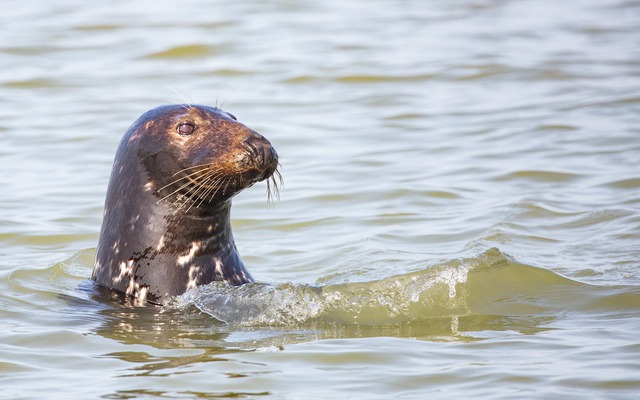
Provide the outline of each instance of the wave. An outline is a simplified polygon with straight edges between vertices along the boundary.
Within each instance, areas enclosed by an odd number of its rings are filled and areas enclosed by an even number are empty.
[[[473,258],[454,260],[409,273],[368,282],[316,285],[287,283],[275,285],[263,283],[254,283],[233,287],[222,283],[214,283],[197,288],[180,296],[180,304],[191,304],[220,321],[241,326],[270,326],[336,324],[375,326],[432,321],[439,318],[477,315],[506,316],[541,316],[580,311],[590,307],[597,308],[602,305],[602,290],[610,294],[610,290],[574,281],[548,270],[519,263],[499,250],[493,248]],[[631,295],[636,305],[640,295],[636,289]]]

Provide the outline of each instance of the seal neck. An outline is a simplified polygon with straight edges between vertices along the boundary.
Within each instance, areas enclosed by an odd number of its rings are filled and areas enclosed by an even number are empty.
[[[172,240],[172,245],[177,249],[183,249],[191,247],[194,243],[198,243],[204,252],[219,254],[220,258],[224,259],[232,252],[236,251],[230,220],[231,201],[228,200],[221,203],[205,207],[191,208],[181,212],[165,214],[165,218],[168,223],[167,228]]]

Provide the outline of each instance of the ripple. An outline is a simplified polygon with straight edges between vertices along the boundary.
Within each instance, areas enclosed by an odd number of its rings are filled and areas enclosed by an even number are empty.
[[[574,131],[580,128],[577,128],[579,127],[573,125],[557,124],[543,124],[545,125],[540,125],[536,128],[535,129],[539,131]]]
[[[640,188],[640,178],[627,178],[629,179],[624,179],[610,182],[602,184],[602,186],[609,187],[615,189],[636,189]]]
[[[213,55],[219,53],[219,48],[211,46],[196,44],[186,45],[173,47],[166,50],[161,51],[149,54],[143,57],[150,59],[172,59],[195,58]]]
[[[84,25],[80,25],[74,28],[80,31],[92,32],[95,31],[114,31],[123,28],[123,26],[122,25],[112,24],[88,24]]]
[[[501,181],[526,180],[536,182],[546,182],[555,183],[560,182],[565,183],[579,180],[585,177],[584,175],[573,173],[551,171],[539,170],[521,170],[507,173],[494,178],[495,181]]]
[[[353,83],[357,84],[374,83],[401,82],[407,81],[418,82],[432,79],[437,75],[431,74],[418,74],[414,75],[347,75],[334,78],[333,81],[341,83]]]
[[[52,88],[59,88],[64,86],[58,82],[50,79],[36,78],[37,79],[32,79],[15,81],[11,81],[3,83],[1,85],[9,88],[24,89],[29,89]]]

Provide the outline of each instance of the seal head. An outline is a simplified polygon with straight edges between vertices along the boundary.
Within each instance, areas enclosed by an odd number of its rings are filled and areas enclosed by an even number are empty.
[[[242,190],[260,181],[271,179],[277,191],[278,155],[268,140],[236,120],[234,116],[217,108],[199,105],[167,105],[150,110],[135,121],[122,138],[115,158],[105,201],[104,215],[92,277],[98,284],[151,303],[164,304],[172,297],[200,285],[215,281],[224,281],[234,286],[253,281],[241,261],[233,239],[230,222],[231,198]]]

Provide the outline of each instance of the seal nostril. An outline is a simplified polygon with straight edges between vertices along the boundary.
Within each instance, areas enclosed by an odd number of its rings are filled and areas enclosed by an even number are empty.
[[[275,150],[269,141],[258,134],[247,137],[242,143],[247,150],[251,159],[252,168],[252,172],[256,174],[255,178],[257,181],[261,181],[272,176],[278,165],[278,156]]]
[[[244,147],[248,150],[252,157],[258,158],[261,162],[265,160],[265,142],[268,143],[267,141],[259,137],[251,136],[245,139],[243,143]]]

